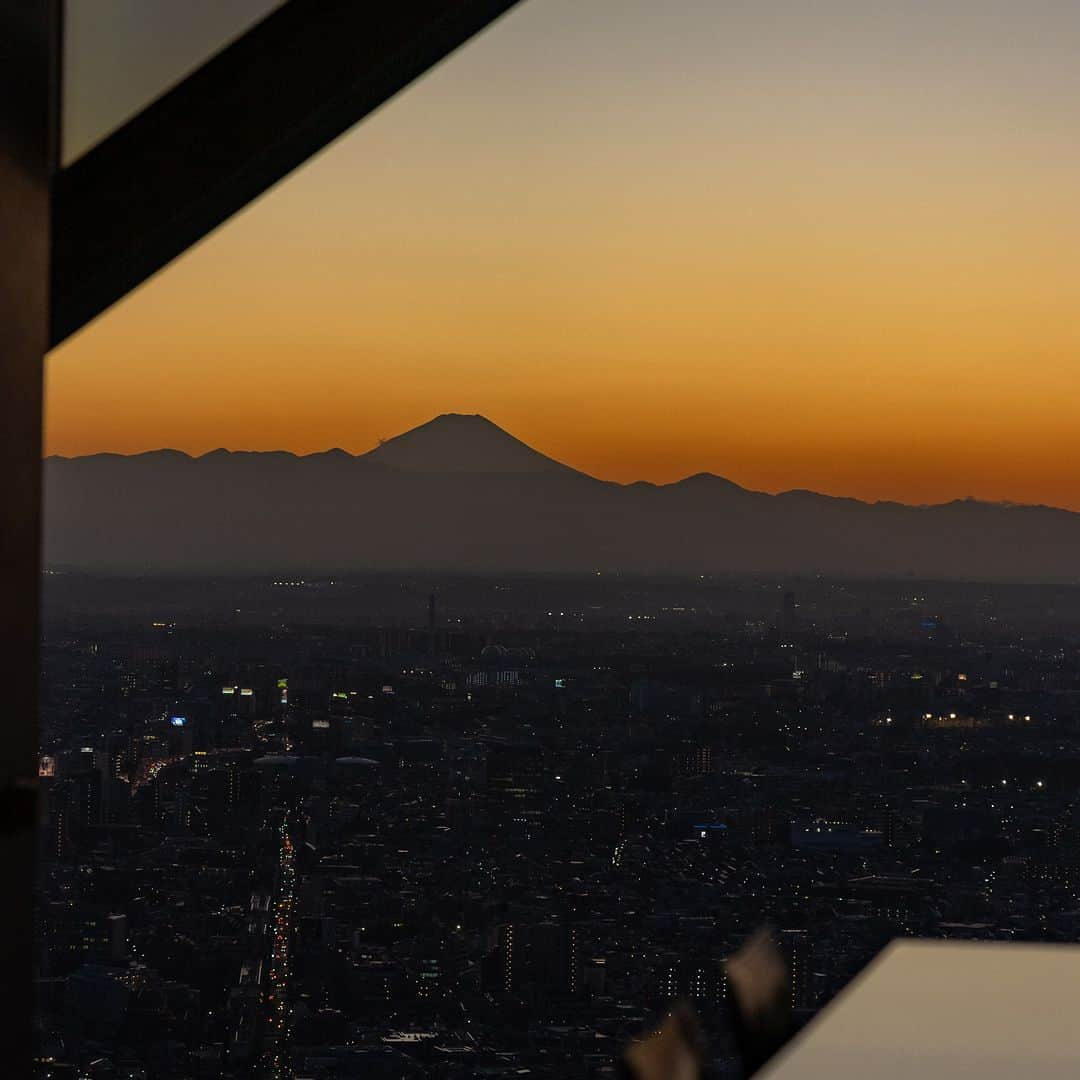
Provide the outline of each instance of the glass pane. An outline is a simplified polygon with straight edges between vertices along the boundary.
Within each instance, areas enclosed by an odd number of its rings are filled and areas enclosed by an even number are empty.
[[[675,999],[693,999],[725,1080],[746,1073],[729,1051],[726,960],[765,919],[775,927],[792,1013],[801,1021],[827,1005],[892,937],[1078,941],[1080,876],[1080,428],[1075,387],[1079,347],[1080,5],[979,0],[536,1],[524,4],[52,355],[49,366],[44,657],[41,1026],[47,1052],[74,1069],[104,1059],[115,1075],[366,1077],[602,1077],[620,1047]]]
[[[67,0],[65,9],[64,80],[62,159],[67,165],[281,4],[284,0]]]

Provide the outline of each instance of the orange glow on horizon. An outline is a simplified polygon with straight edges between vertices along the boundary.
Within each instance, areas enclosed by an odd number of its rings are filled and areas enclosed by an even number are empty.
[[[50,356],[47,369],[47,451],[67,455],[173,447],[197,454],[214,448],[363,451],[442,412],[480,412],[542,452],[604,479],[666,482],[705,470],[769,492],[797,487],[862,498],[933,502],[968,496],[1080,508],[1080,398],[1080,312],[1077,96],[1038,84],[979,82],[1017,60],[988,43],[977,65],[960,57],[928,72],[834,67],[825,52],[792,71],[732,54],[725,70],[706,54],[685,73],[574,62],[589,42],[565,41],[547,57],[526,54],[553,8],[530,2]],[[557,0],[559,18],[579,10]]]

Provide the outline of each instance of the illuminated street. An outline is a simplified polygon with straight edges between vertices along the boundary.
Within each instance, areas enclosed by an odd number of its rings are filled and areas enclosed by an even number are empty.
[[[289,1019],[290,943],[293,927],[296,876],[295,867],[295,848],[288,831],[289,822],[287,817],[280,825],[279,882],[271,931],[273,935],[270,963],[264,993],[264,1047],[262,1055],[262,1072],[265,1076],[279,1078],[291,1076],[287,1039],[287,1027]]]

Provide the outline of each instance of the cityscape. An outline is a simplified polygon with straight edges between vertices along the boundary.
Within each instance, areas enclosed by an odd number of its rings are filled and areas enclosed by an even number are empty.
[[[13,118],[0,120],[0,228],[13,232],[1,285],[6,519],[0,549],[9,591],[0,630],[11,718],[2,785],[12,878],[34,877],[33,908],[16,888],[7,922],[12,1073],[51,1080],[693,1080],[1073,1076],[1080,1051],[1068,1008],[1080,990],[1080,694],[1079,276],[1080,4],[940,0],[936,4],[549,0],[371,5],[301,2],[25,4],[0,17],[12,44]],[[905,951],[910,957],[873,997],[865,989]],[[834,1055],[806,1056],[830,1028]],[[17,1033],[33,1025],[32,1067]],[[32,958],[33,1014],[21,991]]]
[[[702,1020],[713,1075],[742,1075],[726,1019],[726,960],[758,926],[771,926],[789,967],[790,1005],[799,1024],[821,1009],[894,937],[1075,941],[1080,930],[1080,588],[749,576],[519,575],[358,575],[348,578],[126,578],[46,572],[41,771],[43,799],[36,953],[41,1076],[58,1077],[593,1077],[610,1076],[621,1049],[678,1001],[691,1001]]]

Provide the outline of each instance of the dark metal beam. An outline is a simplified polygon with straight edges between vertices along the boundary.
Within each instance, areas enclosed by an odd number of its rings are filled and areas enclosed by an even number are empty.
[[[0,684],[3,688],[4,720],[0,743],[0,857],[5,883],[0,895],[0,1011],[5,1031],[4,1071],[11,1076],[32,1076],[32,1013],[34,1000],[32,970],[34,853],[36,847],[38,635],[39,620],[42,421],[42,364],[48,344],[50,199],[49,182],[56,143],[58,4],[55,0],[0,0],[0,484],[0,581]]]
[[[52,338],[54,345],[87,323],[509,8],[517,0],[400,0],[381,4],[356,0],[290,0],[283,6],[61,173],[55,185]]]

